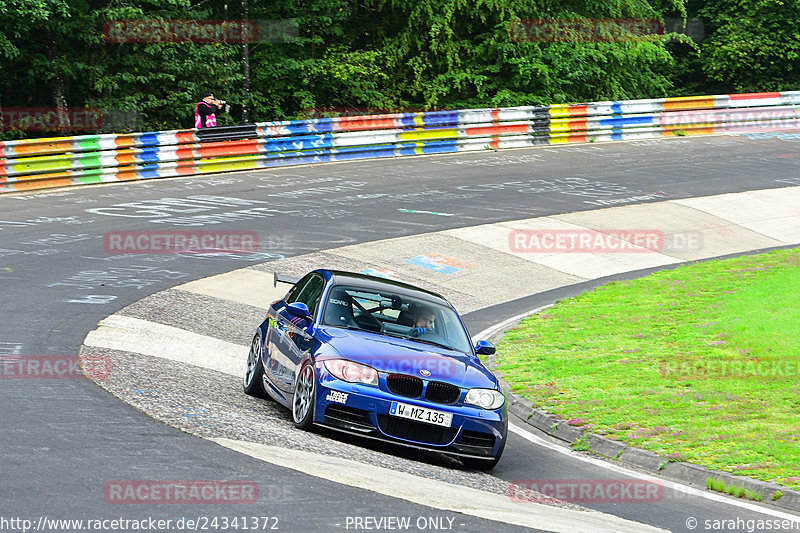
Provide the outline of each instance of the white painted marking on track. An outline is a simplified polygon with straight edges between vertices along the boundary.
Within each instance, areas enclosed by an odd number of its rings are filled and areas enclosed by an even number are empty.
[[[504,523],[562,533],[608,532],[625,533],[644,533],[664,530],[596,511],[582,511],[530,502],[515,502],[508,496],[416,476],[412,474],[342,458],[322,455],[305,451],[223,438],[210,439],[220,445],[269,463],[288,468],[316,477],[434,508],[451,511]]]
[[[239,377],[243,375],[249,346],[243,346],[178,328],[122,315],[112,315],[101,321],[99,328],[89,333],[84,341],[86,346],[120,350],[174,361],[212,370]]]
[[[472,337],[473,344],[478,340],[491,338],[494,335],[499,331],[505,329],[510,325],[530,315],[537,313],[553,306],[553,304],[547,304],[549,305],[542,306],[530,311],[519,314],[483,330]]]
[[[248,305],[266,310],[274,300],[280,299],[287,293],[287,286],[281,285],[274,287],[273,280],[273,273],[244,268],[197,280],[175,287],[175,289],[214,297]]]
[[[575,452],[569,449],[541,438],[520,427],[509,423],[509,430],[534,444],[568,456],[573,459],[579,460],[621,474],[638,479],[652,481],[656,479],[667,488],[689,495],[703,498],[717,502],[730,505],[782,519],[798,521],[798,516],[796,515],[763,507],[743,501],[739,501],[717,494],[697,489],[681,483],[670,481],[654,475],[636,472],[608,462]]]

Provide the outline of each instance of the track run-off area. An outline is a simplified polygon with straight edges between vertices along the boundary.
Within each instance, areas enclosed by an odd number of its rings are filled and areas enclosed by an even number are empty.
[[[270,280],[273,270],[295,275],[322,266],[392,275],[444,294],[463,315],[472,335],[597,280],[694,259],[800,243],[797,159],[800,155],[800,135],[784,134],[676,139],[543,148],[321,165],[0,196],[0,254],[5,310],[0,326],[0,355],[13,357],[74,356],[80,351],[112,361],[110,374],[96,384],[86,379],[0,379],[2,410],[0,504],[7,517],[83,519],[266,516],[283,531],[360,530],[391,530],[389,517],[411,517],[407,530],[502,531],[530,530],[557,531],[701,531],[718,523],[728,531],[747,530],[747,520],[789,521],[796,516],[777,507],[739,501],[662,478],[663,493],[655,501],[566,503],[549,501],[521,501],[508,493],[514,481],[655,479],[649,475],[568,450],[515,419],[504,458],[489,474],[464,469],[455,460],[326,434],[308,434],[292,428],[288,413],[271,403],[254,400],[241,393],[240,370],[253,331],[276,294]],[[506,253],[499,248],[513,229],[611,228],[616,224],[674,235],[691,231],[692,239],[666,239],[662,254],[546,254]],[[255,231],[260,246],[257,254],[121,254],[103,245],[109,231],[189,230]],[[252,503],[118,503],[109,497],[107,486],[130,480],[236,480],[256,483],[259,497]]]

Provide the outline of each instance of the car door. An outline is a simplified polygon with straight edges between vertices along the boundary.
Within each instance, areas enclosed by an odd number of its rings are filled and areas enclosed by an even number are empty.
[[[294,387],[294,378],[300,364],[312,346],[313,339],[307,328],[313,321],[292,317],[283,306],[275,316],[275,336],[281,340],[274,343],[275,351],[270,355],[274,362],[274,373],[276,385],[286,393],[291,393]],[[323,277],[316,273],[312,274],[299,292],[294,292],[287,297],[286,304],[299,302],[307,305],[312,317],[316,314],[325,285]]]
[[[304,288],[314,275],[310,273],[298,281],[281,301],[275,303],[270,309],[268,319],[268,325],[266,341],[266,351],[264,363],[265,374],[274,387],[282,391],[286,390],[289,383],[293,382],[293,367],[286,359],[284,354],[291,351],[287,345],[290,341],[286,331],[286,314],[281,312],[287,304],[297,301],[299,296]]]

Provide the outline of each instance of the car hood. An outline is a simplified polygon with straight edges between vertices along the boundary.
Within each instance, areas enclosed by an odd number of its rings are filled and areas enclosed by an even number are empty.
[[[331,327],[321,327],[318,331],[322,341],[337,352],[343,358],[370,366],[381,372],[412,375],[431,380],[442,381],[466,388],[495,388],[497,383],[495,377],[472,355],[410,340],[375,333]]]

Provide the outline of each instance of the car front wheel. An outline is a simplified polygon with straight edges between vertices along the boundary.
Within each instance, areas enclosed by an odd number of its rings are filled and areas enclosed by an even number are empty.
[[[295,426],[300,429],[309,430],[313,424],[314,408],[316,397],[316,379],[312,362],[306,362],[303,366],[296,380],[294,393],[292,403],[292,419]]]
[[[262,360],[262,354],[263,346],[261,340],[261,334],[259,330],[255,335],[252,341],[247,360],[243,383],[243,389],[245,393],[251,396],[262,398],[266,398],[267,396],[263,388],[262,383],[264,372]]]

